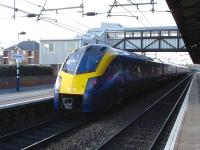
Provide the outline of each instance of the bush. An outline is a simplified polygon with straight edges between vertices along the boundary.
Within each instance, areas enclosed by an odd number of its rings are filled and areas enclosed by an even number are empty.
[[[21,65],[20,68],[20,75],[23,76],[31,76],[48,75],[53,75],[53,70],[52,68],[47,66],[31,65]],[[16,76],[16,66],[14,65],[0,65],[0,77],[12,76]]]

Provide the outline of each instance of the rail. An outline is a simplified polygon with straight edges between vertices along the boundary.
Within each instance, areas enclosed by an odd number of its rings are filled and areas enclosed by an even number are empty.
[[[83,116],[75,114],[74,115],[68,114],[66,117],[66,115],[52,120],[41,123],[32,127],[27,128],[20,131],[11,133],[0,138],[1,142],[0,143],[0,149],[31,149],[35,148],[39,145],[44,143],[64,133],[69,132],[74,129],[77,128],[87,122]]]

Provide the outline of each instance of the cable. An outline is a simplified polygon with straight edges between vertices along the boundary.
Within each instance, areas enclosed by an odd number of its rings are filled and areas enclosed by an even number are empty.
[[[41,17],[42,12],[44,9],[47,2],[47,0],[45,0],[45,3],[44,3],[39,15],[38,14],[37,21],[40,20],[40,15]]]
[[[108,17],[109,17],[112,10],[114,6],[115,5],[116,5],[117,0],[114,0],[113,4],[108,12],[107,18]]]
[[[82,34],[80,35],[91,38],[89,35],[86,34],[88,34],[96,36],[96,35],[89,33],[87,33],[83,35],[83,33],[77,31],[68,27],[67,26],[67,25],[57,22],[54,21],[56,20],[49,18],[43,18],[45,17],[41,18],[41,20],[43,20],[49,23],[53,24],[62,28],[65,29],[69,30],[78,34]],[[103,41],[97,38],[92,38],[104,43],[105,45],[105,41]]]
[[[30,4],[41,8],[42,6],[35,3],[31,2],[27,0],[22,0]]]
[[[129,14],[137,19],[138,19],[138,16],[133,15],[128,9],[123,6],[121,6],[124,10],[126,10]],[[116,1],[119,5],[122,5],[120,3]]]
[[[82,35],[90,38],[91,38],[91,37],[87,35],[87,34],[95,36],[99,36],[98,35],[89,33],[87,33],[84,35],[83,34],[87,31],[84,31],[77,28],[75,28],[71,26],[56,22],[55,21],[55,20],[48,18],[42,18],[42,20],[46,21],[53,24],[66,29]],[[24,13],[28,15],[23,17],[26,17],[28,16],[29,18],[29,15],[33,15],[30,13],[17,8],[14,9],[13,7],[0,3],[0,6],[5,7],[11,9],[12,9],[23,12]],[[105,41],[101,41],[100,39],[94,38],[95,39],[104,43],[105,43]],[[39,15],[36,14],[33,16],[35,17],[35,15],[39,16]],[[81,31],[82,32],[77,32],[77,30]],[[45,2],[46,4],[47,0]],[[83,32],[84,32],[84,33],[80,33]],[[45,7],[45,4],[44,5]],[[41,13],[40,15],[41,16]]]
[[[140,11],[139,7],[136,6],[138,10],[149,24],[152,25],[152,24],[149,20],[144,14],[142,11]],[[126,0],[132,4],[135,4],[130,0]]]
[[[110,14],[113,7],[117,4],[119,5],[125,10],[133,17],[137,19],[143,26],[149,29],[149,27],[144,24],[141,20],[139,20],[138,16],[133,15],[131,12],[132,11],[130,11],[121,4],[116,0],[115,0],[111,8],[108,12],[108,16],[112,16]],[[131,16],[127,16],[125,17],[129,17]],[[115,16],[116,16],[116,15],[115,14]],[[118,14],[118,16],[119,16],[119,15]]]
[[[26,11],[22,10],[18,8],[15,8],[5,4],[0,3],[0,6],[11,9],[13,9],[13,10],[22,12],[26,14],[31,14]]]
[[[171,11],[169,10],[163,10],[165,11],[158,10],[153,10],[158,13],[168,12],[166,13],[171,13]],[[138,10],[134,11],[129,11],[135,13],[139,12],[148,13],[146,12],[151,12],[151,10],[147,10],[143,11],[139,10],[141,11]],[[122,13],[128,13],[126,12],[111,12],[113,13],[117,13],[115,14]]]

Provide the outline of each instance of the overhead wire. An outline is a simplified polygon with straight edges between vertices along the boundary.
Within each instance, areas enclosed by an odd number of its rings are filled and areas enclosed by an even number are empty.
[[[79,22],[68,17],[68,20],[69,19],[76,23],[77,24],[82,26],[88,29],[88,31],[92,29],[92,28],[85,25]],[[87,32],[86,34],[97,36],[100,36],[94,33],[90,33],[86,31],[82,30],[82,31]],[[66,15],[63,16],[67,17]],[[107,13],[107,12],[106,11],[106,13]],[[104,43],[105,43],[105,42],[104,41]]]
[[[26,14],[30,14],[28,12],[18,8],[14,7],[4,4],[0,3],[0,6],[11,9],[13,9],[13,10],[22,12]]]
[[[54,20],[50,18],[46,19],[48,18],[44,17],[41,19],[47,22],[54,24],[58,26],[69,30],[82,35],[87,37],[91,38],[91,37],[87,35],[87,34],[95,36],[99,36],[98,35],[91,33],[86,33],[86,31],[70,26],[62,23],[57,22]],[[6,7],[7,8],[14,9],[13,7],[3,4],[0,3],[0,6]],[[17,8],[16,9],[27,14],[27,15],[31,14],[30,13]],[[104,41],[103,41],[97,38],[94,39],[98,40],[104,43],[106,42]],[[43,6],[45,6],[47,1],[48,0],[46,0]],[[86,27],[89,29],[92,29],[88,27],[84,25]],[[83,26],[83,24],[79,23],[79,24]],[[27,17],[28,16],[23,16],[23,17]],[[76,23],[78,23],[77,20]],[[76,31],[78,30],[79,32]],[[41,14],[40,15],[41,17]]]
[[[138,10],[134,11],[129,11],[135,13],[139,12],[148,13],[146,12],[151,12],[151,10],[139,10],[141,11]],[[155,10],[155,12],[160,13],[165,13],[163,12],[170,13],[172,12],[169,10],[165,10],[163,11],[159,10]],[[128,12],[124,12],[120,11],[122,12],[118,11],[116,12],[111,12],[114,13],[126,13]]]
[[[42,20],[55,25],[60,27],[64,29],[66,29],[81,35],[84,36],[89,37],[87,38],[91,38],[92,37],[86,34],[89,34],[95,36],[96,36],[96,35],[89,33],[87,33],[83,35],[83,33],[79,32],[72,28],[70,28],[64,24],[58,22],[53,19],[49,18],[46,18],[42,17],[41,20]],[[97,40],[104,43],[105,45],[105,41],[103,41],[97,38],[93,37],[93,39]]]
[[[149,29],[149,27],[142,22],[139,18],[139,17],[132,14],[131,11],[130,11],[116,0],[114,0],[114,1],[113,5],[112,5],[110,10],[108,11],[109,15],[109,16],[113,16],[109,14],[111,13],[113,7],[117,4],[119,5],[125,10],[133,17],[137,19],[138,21],[139,22],[145,27]],[[131,16],[127,16],[125,17],[129,17]],[[115,16],[116,16],[116,15],[115,14]],[[118,14],[118,16],[119,16],[119,15]]]
[[[40,20],[40,17],[44,9],[47,2],[47,0],[45,0],[44,4],[43,5],[41,11],[40,9],[40,13],[37,18],[37,21]]]
[[[138,6],[136,6],[138,10],[149,24],[152,25],[152,24],[149,20],[140,9]],[[130,2],[131,4],[135,4],[130,0],[127,1]]]
[[[22,0],[30,4],[41,8],[42,6],[35,3],[31,2],[27,0]]]
[[[86,32],[86,31],[81,30],[77,28],[72,27],[73,26],[68,26],[68,25],[60,23],[58,26],[63,26],[61,27],[65,26],[65,28],[72,31],[77,33],[77,29],[78,29],[79,33],[78,31],[79,34],[84,34],[79,32]],[[39,16],[38,14],[38,18],[42,15],[42,11],[45,10],[45,6],[47,2],[47,0],[45,0],[45,2],[41,10]],[[131,11],[130,11],[124,7],[122,8],[127,11],[131,16],[127,16],[130,17],[136,17],[138,16],[134,16]],[[23,0],[29,3],[38,7],[40,7],[42,6],[31,2],[27,0]],[[87,28],[89,29],[91,28],[82,24],[77,21],[73,21],[76,22],[78,24]],[[141,24],[144,24],[142,25],[148,28],[141,20],[137,19]],[[17,7],[16,9],[21,11],[27,14],[31,14],[27,12],[19,9]],[[10,8],[14,9],[14,8],[7,5],[3,5],[4,7]],[[98,36],[99,35],[88,33],[87,34]],[[117,2],[119,5],[120,3],[115,0],[114,2]],[[48,22],[50,22],[49,19]],[[55,21],[54,24],[56,24]],[[2,4],[0,5],[1,6],[2,6]],[[47,21],[46,19],[45,21]],[[43,19],[44,21],[44,18]],[[52,23],[52,20],[51,21]]]
[[[138,19],[138,16],[133,15],[126,7],[122,6],[121,7],[125,10],[129,13],[129,14],[137,19]],[[120,5],[121,5],[117,0],[116,2]]]

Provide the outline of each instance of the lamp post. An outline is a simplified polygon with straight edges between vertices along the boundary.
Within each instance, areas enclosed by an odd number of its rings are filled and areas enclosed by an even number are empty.
[[[27,33],[23,31],[19,33],[18,34],[18,44],[19,42],[19,36],[21,35],[25,35]]]
[[[16,60],[16,70],[17,68],[16,73],[16,89],[18,93],[20,90],[20,67],[19,63],[20,59],[22,56],[21,57],[18,53],[15,57],[17,58],[15,58]],[[27,33],[23,31],[19,33],[18,34],[18,45],[19,43],[19,37],[20,35],[24,35]]]

